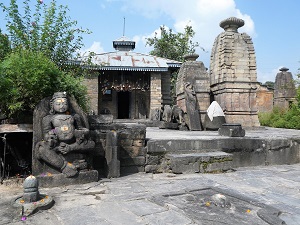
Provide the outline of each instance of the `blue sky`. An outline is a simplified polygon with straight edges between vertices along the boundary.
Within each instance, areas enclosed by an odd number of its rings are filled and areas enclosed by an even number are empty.
[[[261,82],[270,81],[274,81],[279,68],[283,66],[288,67],[294,76],[298,73],[298,68],[300,68],[300,0],[294,0],[188,0],[184,1],[180,0],[89,0],[85,1],[79,0],[57,0],[57,4],[68,5],[69,9],[69,16],[74,20],[78,20],[78,26],[90,29],[93,33],[88,35],[84,35],[85,48],[81,51],[94,51],[98,53],[114,51],[112,45],[112,41],[119,38],[123,35],[123,18],[126,17],[125,36],[137,42],[135,52],[147,53],[152,49],[145,46],[145,38],[152,36],[156,32],[162,24],[176,31],[182,32],[184,27],[188,24],[192,25],[196,33],[194,40],[198,42],[207,52],[197,49],[197,53],[201,56],[197,59],[203,61],[206,67],[209,67],[210,52],[215,38],[222,30],[219,26],[220,21],[229,17],[234,16],[241,18],[245,20],[245,26],[239,29],[239,32],[247,32],[252,38],[256,53],[258,81]],[[4,18],[2,10],[0,16],[1,22],[0,27],[4,29]],[[0,2],[8,4],[10,0],[0,0]],[[18,0],[22,6],[23,0]],[[45,4],[51,0],[44,0]]]

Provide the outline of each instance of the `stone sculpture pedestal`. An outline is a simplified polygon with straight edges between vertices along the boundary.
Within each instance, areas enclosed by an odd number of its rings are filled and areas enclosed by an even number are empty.
[[[178,129],[178,123],[168,122],[162,122],[159,127],[161,129]]]
[[[226,123],[225,117],[223,116],[219,116],[213,117],[213,118],[212,122],[206,114],[205,116],[204,125],[204,129],[207,130],[215,130],[215,131],[222,127],[222,125]]]
[[[96,182],[99,180],[98,175],[98,171],[96,170],[92,170],[88,171],[81,171],[74,177],[65,177],[65,175],[61,173],[57,174],[50,174],[52,173],[42,174],[36,176],[38,180],[40,188],[41,187],[55,187],[71,185],[79,184],[83,184],[87,183]]]
[[[219,128],[218,132],[221,136],[238,137],[244,137],[245,135],[245,130],[243,129],[242,128],[241,124],[231,124],[225,123],[227,124],[223,124],[221,128]]]

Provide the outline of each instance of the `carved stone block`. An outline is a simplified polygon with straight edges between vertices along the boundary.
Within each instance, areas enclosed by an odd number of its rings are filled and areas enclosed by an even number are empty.
[[[242,128],[241,124],[223,124],[221,128],[219,128],[218,132],[220,136],[237,137],[244,137],[245,135],[245,130],[243,129]]]

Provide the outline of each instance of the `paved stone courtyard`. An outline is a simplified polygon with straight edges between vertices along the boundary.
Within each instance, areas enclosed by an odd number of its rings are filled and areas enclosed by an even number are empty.
[[[276,208],[281,211],[280,218],[290,225],[296,225],[300,223],[300,164],[294,165],[283,165],[263,167],[257,167],[239,168],[235,171],[223,174],[186,174],[182,175],[168,174],[151,174],[139,173],[114,179],[102,179],[98,182],[82,185],[40,189],[40,192],[53,196],[55,204],[51,209],[38,212],[23,222],[17,214],[16,209],[12,208],[10,203],[13,199],[22,194],[22,188],[0,186],[0,224],[63,224],[67,225],[86,224],[101,224],[105,225],[112,224],[176,224],[180,225],[189,224],[232,224],[230,216],[217,223],[218,215],[213,213],[200,223],[195,217],[181,209],[175,204],[157,204],[154,198],[178,192],[182,193],[205,187],[211,187],[238,194]],[[255,213],[254,208],[253,211],[244,211],[246,217],[249,213]],[[206,207],[200,201],[198,207]],[[258,224],[267,224],[262,222]]]

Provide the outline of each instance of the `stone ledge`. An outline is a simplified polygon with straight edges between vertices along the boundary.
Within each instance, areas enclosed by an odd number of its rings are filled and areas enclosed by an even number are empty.
[[[166,158],[169,162],[170,170],[174,173],[206,173],[223,172],[232,169],[233,164],[232,163],[233,158],[232,154],[230,154],[223,152],[209,152],[207,153],[201,153],[179,154],[166,154]]]
[[[65,186],[69,185],[82,184],[94,182],[96,182],[99,180],[98,177],[98,171],[94,170],[90,170],[90,171],[81,172],[76,176],[68,178],[63,174],[62,173],[58,174],[53,174],[44,176],[40,175],[36,176],[38,180],[40,188],[41,187],[48,187],[46,188],[52,187]]]

